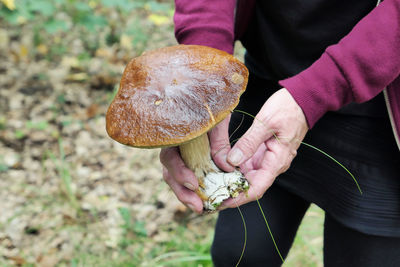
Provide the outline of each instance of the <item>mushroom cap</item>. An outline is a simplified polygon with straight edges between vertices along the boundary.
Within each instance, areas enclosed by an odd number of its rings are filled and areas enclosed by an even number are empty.
[[[205,133],[226,117],[238,104],[240,95],[244,92],[248,79],[248,71],[244,64],[226,52],[209,47],[194,45],[178,45],[147,52],[129,62],[123,74],[118,91],[107,112],[106,119],[106,130],[110,137],[123,144],[135,147],[148,148],[174,146],[187,142]]]

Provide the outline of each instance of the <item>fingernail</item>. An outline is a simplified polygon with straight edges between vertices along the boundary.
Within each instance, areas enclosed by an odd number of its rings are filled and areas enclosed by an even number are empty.
[[[195,187],[191,184],[187,182],[186,181],[183,185],[188,189],[192,191],[196,190],[195,189]]]
[[[222,158],[224,162],[228,162],[227,158],[228,160],[228,156],[229,155],[226,154],[222,155]]]
[[[229,154],[227,160],[232,164],[235,166],[238,166],[241,162],[243,157],[243,153],[240,149],[236,148],[234,148]]]

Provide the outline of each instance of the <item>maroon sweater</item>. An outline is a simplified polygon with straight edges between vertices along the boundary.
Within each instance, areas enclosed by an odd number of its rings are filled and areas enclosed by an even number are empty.
[[[303,110],[310,128],[328,111],[338,109],[351,102],[364,102],[372,99],[383,90],[397,144],[399,145],[400,121],[400,0],[386,0],[356,24],[352,31],[337,43],[328,47],[318,60],[308,68],[293,77],[280,81],[280,84],[288,90]],[[222,0],[218,1],[208,0],[176,0],[175,31],[178,42],[184,44],[196,44],[210,46],[232,53],[235,37],[235,17],[236,0]],[[243,8],[249,9],[253,1],[247,0],[246,4],[236,11],[237,16],[236,21],[242,28],[249,14]]]

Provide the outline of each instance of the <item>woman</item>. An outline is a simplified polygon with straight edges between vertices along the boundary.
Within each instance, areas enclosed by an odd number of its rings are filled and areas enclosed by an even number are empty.
[[[232,53],[235,34],[239,37],[246,49],[245,62],[250,72],[249,85],[237,108],[257,115],[254,121],[248,121],[239,128],[241,137],[231,150],[229,146],[228,126],[232,132],[239,124],[242,115],[235,113],[212,130],[209,136],[214,158],[218,166],[226,171],[232,171],[238,165],[251,183],[248,195],[224,202],[224,209],[242,205],[248,228],[248,243],[241,266],[280,266],[281,261],[266,233],[264,224],[254,200],[259,197],[283,255],[287,255],[301,220],[311,202],[325,210],[324,243],[324,262],[326,266],[400,266],[400,155],[398,146],[400,123],[400,0],[386,0],[377,7],[374,0],[333,1],[323,0],[295,1],[283,0],[239,2],[236,10],[236,1],[176,0],[175,22],[177,39],[180,43],[206,45]],[[241,251],[243,240],[241,220],[235,209],[225,209],[219,214],[212,251],[215,266],[234,266]],[[164,169],[164,178],[180,200],[196,212],[202,213],[201,201],[194,192],[198,186],[193,174],[184,165],[176,149],[164,149],[160,156]],[[358,191],[348,174],[327,158],[306,147],[299,147],[305,136],[305,141],[327,152],[353,171],[364,193]]]

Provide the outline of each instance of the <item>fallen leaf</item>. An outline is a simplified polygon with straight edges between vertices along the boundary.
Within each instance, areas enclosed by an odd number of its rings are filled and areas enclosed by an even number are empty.
[[[6,49],[8,47],[10,39],[9,33],[4,29],[0,29],[0,48],[2,49]]]
[[[77,82],[82,82],[87,80],[88,78],[88,74],[86,73],[82,72],[80,73],[76,73],[70,74],[67,76],[67,80]]]
[[[127,50],[131,50],[133,46],[132,42],[132,38],[129,36],[125,34],[122,34],[120,38],[120,44],[122,48]]]
[[[150,14],[148,18],[151,22],[157,26],[165,25],[169,23],[170,23],[170,18],[166,16],[162,15],[154,14]]]
[[[13,261],[16,265],[23,265],[27,263],[25,259],[19,256],[7,256],[6,258],[9,260]]]
[[[75,68],[79,67],[80,64],[78,59],[75,57],[65,56],[62,58],[61,65],[64,67],[71,68]]]
[[[26,23],[27,22],[27,18],[23,16],[18,16],[17,19],[17,23],[21,25],[22,24]]]
[[[113,56],[113,52],[109,49],[104,48],[100,48],[96,50],[96,57],[109,58],[111,58]]]
[[[28,48],[24,45],[21,45],[20,47],[19,54],[20,58],[25,59],[27,58],[29,52]]]
[[[1,0],[2,3],[10,10],[15,10],[15,5],[14,0]]]
[[[39,53],[43,55],[46,55],[48,52],[48,47],[46,45],[42,44],[41,44],[36,47],[36,48]]]
[[[98,113],[99,109],[99,106],[98,105],[94,103],[95,104],[91,104],[86,110],[86,114],[88,119],[95,117]]]
[[[53,254],[49,254],[51,255],[40,255],[37,259],[37,265],[40,267],[55,267],[58,262],[59,261],[57,256]]]

